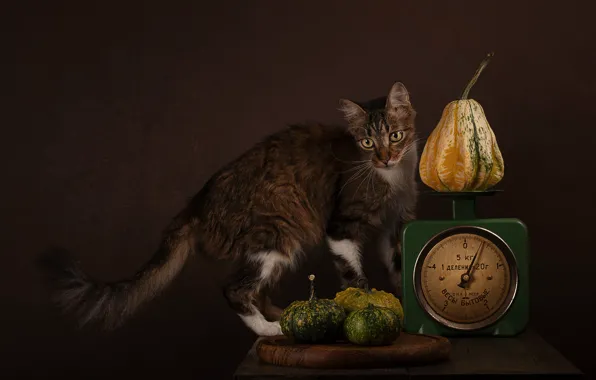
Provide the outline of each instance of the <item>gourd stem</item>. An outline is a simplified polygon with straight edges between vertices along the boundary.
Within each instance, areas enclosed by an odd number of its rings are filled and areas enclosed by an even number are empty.
[[[312,273],[310,276],[309,274],[310,286],[310,294],[309,301],[315,300],[316,299],[315,292],[314,281],[315,277]]]
[[[470,91],[473,86],[476,82],[479,77],[488,64],[490,60],[494,55],[494,52],[490,52],[483,60],[470,81],[467,85],[462,94],[460,98],[462,100],[466,100],[468,97]]]

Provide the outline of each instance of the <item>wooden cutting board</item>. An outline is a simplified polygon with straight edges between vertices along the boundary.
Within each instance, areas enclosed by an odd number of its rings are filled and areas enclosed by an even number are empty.
[[[344,342],[329,344],[297,344],[284,336],[263,338],[257,343],[256,350],[258,356],[263,362],[281,366],[313,368],[333,368],[337,369],[360,368],[379,368],[430,363],[448,359],[451,349],[451,345],[448,339],[440,336],[403,333],[390,345],[384,346],[359,346]]]

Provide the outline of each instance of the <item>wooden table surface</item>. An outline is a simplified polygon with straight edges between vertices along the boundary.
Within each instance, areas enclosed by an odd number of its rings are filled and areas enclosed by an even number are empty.
[[[551,379],[583,379],[584,374],[537,334],[531,330],[513,338],[450,338],[452,345],[451,358],[446,362],[416,367],[405,367],[359,370],[320,370],[275,366],[260,362],[255,351],[256,342],[236,370],[234,378],[238,380],[277,379],[286,378],[309,379],[370,378],[381,377],[397,379],[451,378],[465,378],[469,379],[502,377],[511,378],[547,377]]]

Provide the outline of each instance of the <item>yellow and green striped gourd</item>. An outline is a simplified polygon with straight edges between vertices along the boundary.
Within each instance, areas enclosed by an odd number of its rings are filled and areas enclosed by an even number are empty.
[[[482,62],[471,81],[467,85],[460,99],[451,102],[444,108],[441,119],[427,140],[420,160],[419,171],[422,181],[428,186],[436,191],[447,192],[484,191],[499,183],[504,175],[504,161],[494,133],[489,124],[482,107],[477,101],[468,98],[469,92],[493,55],[491,52]]]

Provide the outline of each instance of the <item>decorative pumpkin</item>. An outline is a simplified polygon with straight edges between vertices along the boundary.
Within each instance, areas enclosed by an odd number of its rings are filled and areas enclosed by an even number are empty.
[[[490,53],[482,62],[473,77],[464,90],[459,100],[452,101],[444,109],[440,121],[427,140],[420,160],[419,171],[422,181],[428,186],[437,191],[447,192],[484,191],[498,183],[504,177],[504,161],[495,136],[488,122],[482,107],[477,101],[468,98],[469,92],[484,69],[488,64],[494,53]]]
[[[310,298],[306,300],[293,301],[281,314],[280,324],[283,334],[294,339],[296,342],[307,343],[331,342],[336,340],[341,337],[343,325],[346,317],[345,310],[333,300],[329,299],[318,299],[315,294],[314,283],[315,275],[310,275],[309,278],[311,287],[310,292]]]
[[[398,317],[400,324],[403,324],[403,316],[404,318],[403,308],[399,300],[393,294],[373,288],[371,291],[366,285],[364,289],[352,287],[350,287],[340,292],[336,293],[335,302],[344,308],[347,313],[366,308],[370,303],[374,306],[385,307],[391,309]]]
[[[392,343],[399,335],[401,331],[401,323],[398,317],[393,310],[385,307],[380,307],[369,304],[367,307],[351,312],[347,317],[344,324],[344,333],[349,342],[359,345],[387,345]]]

